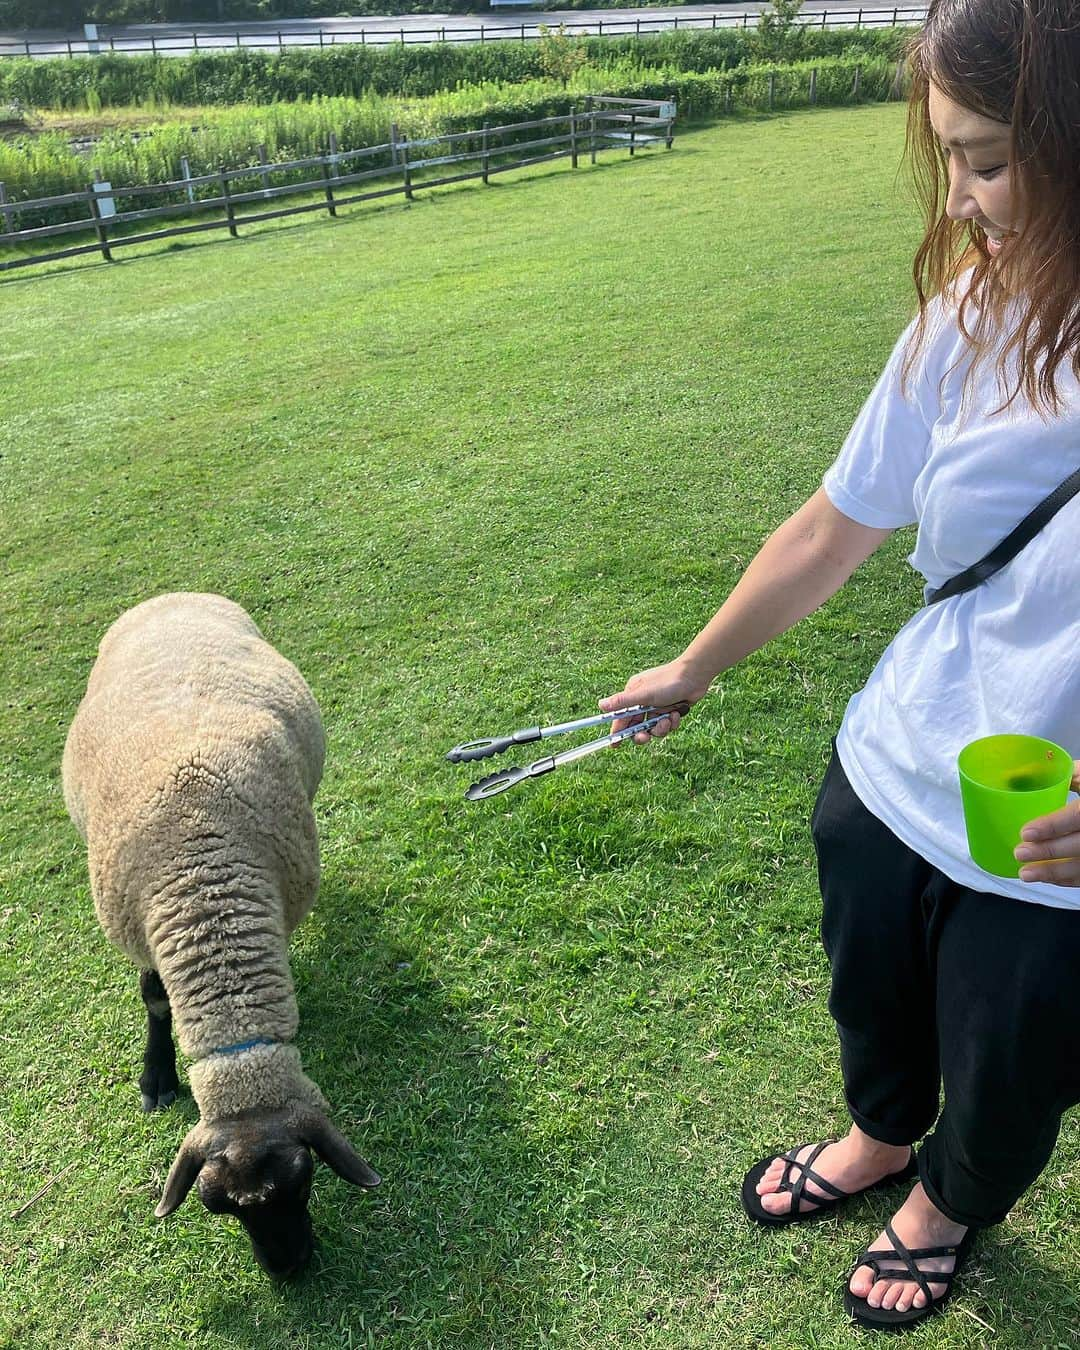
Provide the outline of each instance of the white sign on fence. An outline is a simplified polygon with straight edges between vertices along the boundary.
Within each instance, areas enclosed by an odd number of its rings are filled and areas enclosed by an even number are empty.
[[[97,207],[99,215],[103,218],[108,218],[117,215],[114,197],[109,196],[97,198]],[[112,192],[111,181],[95,181],[92,185],[94,192]]]
[[[674,120],[676,113],[676,106],[675,102],[660,102],[657,115],[661,119]]]
[[[88,54],[94,54],[99,53],[100,49],[98,43],[98,30],[96,24],[86,23],[84,26],[84,32],[87,43]]]

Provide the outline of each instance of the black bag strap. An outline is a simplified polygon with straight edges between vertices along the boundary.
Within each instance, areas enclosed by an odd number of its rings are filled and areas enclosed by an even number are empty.
[[[954,577],[930,594],[926,601],[928,606],[971,589],[987,579],[1011,561],[1080,490],[1080,469],[1078,469],[1025,517],[1012,532],[981,560]]]

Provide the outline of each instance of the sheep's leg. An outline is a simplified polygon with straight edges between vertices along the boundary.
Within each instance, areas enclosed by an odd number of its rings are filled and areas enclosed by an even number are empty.
[[[148,1014],[147,1043],[143,1061],[143,1072],[139,1080],[143,1110],[147,1112],[168,1106],[175,1100],[179,1086],[176,1069],[175,1052],[171,1028],[171,1011],[167,993],[157,971],[150,969],[140,973],[140,991]]]

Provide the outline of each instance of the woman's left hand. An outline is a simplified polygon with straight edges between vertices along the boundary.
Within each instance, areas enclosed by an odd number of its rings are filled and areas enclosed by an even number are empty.
[[[1059,810],[1029,823],[1021,831],[1021,843],[1013,853],[1022,865],[1019,879],[1066,886],[1080,886],[1080,801],[1071,801]],[[1080,793],[1080,760],[1076,760],[1070,789]]]

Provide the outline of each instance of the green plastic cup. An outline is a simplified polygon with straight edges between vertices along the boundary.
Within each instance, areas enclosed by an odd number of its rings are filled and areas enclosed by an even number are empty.
[[[966,745],[957,758],[965,822],[971,858],[984,870],[998,877],[1018,878],[1021,865],[1013,856],[1024,825],[1065,805],[1075,766],[1069,752],[1052,742],[1033,736],[1005,734],[985,737]]]

